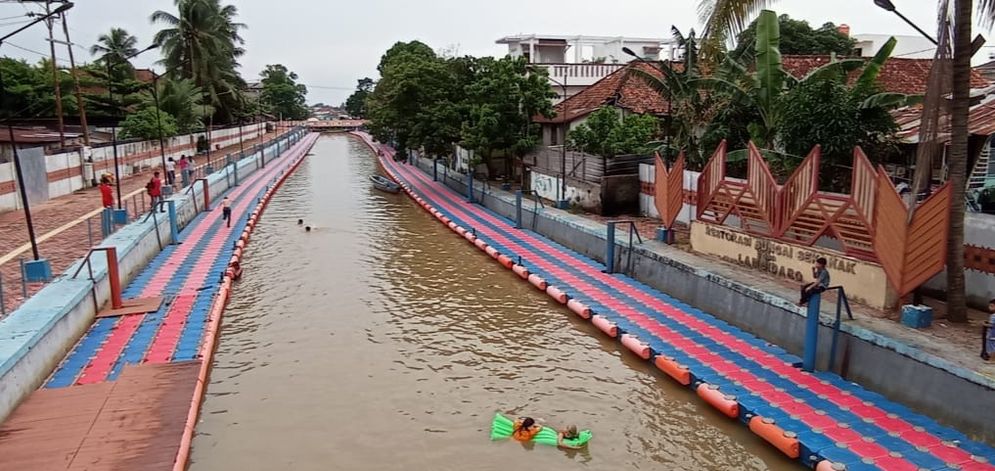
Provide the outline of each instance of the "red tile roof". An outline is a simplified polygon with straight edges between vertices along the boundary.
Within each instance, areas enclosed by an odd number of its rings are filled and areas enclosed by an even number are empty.
[[[971,107],[968,124],[969,134],[979,136],[990,136],[995,134],[995,101],[989,101]],[[918,143],[921,122],[922,108],[917,106],[898,110],[892,114],[899,128],[898,136],[903,142],[913,144]],[[938,137],[939,143],[946,143],[950,141],[950,120],[948,116],[940,116]]]
[[[665,115],[668,108],[666,99],[646,83],[642,78],[628,74],[631,68],[636,67],[660,77],[659,69],[645,63],[632,62],[554,107],[556,115],[552,120],[537,116],[534,120],[541,123],[560,123],[565,109],[566,120],[571,121],[583,117],[603,106],[612,105],[629,110],[635,113]],[[917,95],[925,94],[932,59],[890,58],[882,70],[878,81],[884,91]],[[787,72],[800,79],[813,70],[830,62],[830,56],[810,56],[797,55],[782,57],[782,66]],[[991,85],[978,71],[972,71],[972,88],[983,88]]]
[[[545,123],[562,122],[564,114],[568,122],[587,115],[603,106],[612,105],[640,114],[666,115],[668,108],[667,101],[642,78],[628,72],[633,68],[638,68],[660,78],[661,74],[657,68],[646,63],[632,62],[600,80],[582,91],[558,104],[554,108],[556,116],[551,119],[540,117],[535,118],[536,122]]]
[[[930,70],[933,60],[928,59],[890,58],[885,64],[877,81],[884,91],[914,95],[925,95]],[[830,56],[815,56],[796,55],[782,57],[782,67],[794,77],[801,78],[817,68],[830,62]],[[988,86],[989,82],[978,71],[972,71],[972,88],[983,88]],[[853,79],[857,76],[858,72],[853,72]]]

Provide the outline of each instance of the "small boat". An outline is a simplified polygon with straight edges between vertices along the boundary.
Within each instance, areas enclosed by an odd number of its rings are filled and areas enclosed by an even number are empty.
[[[400,191],[400,186],[394,182],[387,178],[380,175],[371,175],[370,179],[373,184],[374,188],[386,192],[395,194]]]

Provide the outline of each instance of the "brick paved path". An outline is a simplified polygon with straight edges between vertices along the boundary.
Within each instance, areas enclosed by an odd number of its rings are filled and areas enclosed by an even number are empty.
[[[92,245],[98,245],[101,239],[100,228],[100,214],[89,217],[90,232],[86,220],[82,220],[71,227],[38,244],[40,256],[50,261],[54,275],[58,276],[76,260],[82,257]],[[98,188],[93,187],[47,201],[31,208],[36,237],[39,238],[100,208],[100,196]],[[33,255],[29,249],[0,265],[4,310],[0,310],[0,317],[11,312],[25,300],[22,294],[19,257],[30,260]],[[23,210],[0,212],[0,258],[20,249],[29,239]],[[122,201],[133,219],[135,212],[143,213],[147,207],[148,199],[143,190],[154,169],[149,170],[121,179]],[[211,152],[215,162],[226,154],[239,151],[239,143]],[[45,284],[28,284],[27,291],[28,297],[41,289]],[[243,146],[247,149],[261,140],[255,139],[244,141]],[[205,156],[197,156],[198,168],[206,166]],[[268,140],[278,134],[274,132],[264,135],[263,139]]]

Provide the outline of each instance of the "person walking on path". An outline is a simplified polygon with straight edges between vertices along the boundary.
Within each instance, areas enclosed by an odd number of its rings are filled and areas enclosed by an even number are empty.
[[[226,221],[226,227],[230,227],[231,223],[231,213],[230,200],[228,196],[225,196],[221,202],[223,219]]]
[[[114,204],[113,189],[111,185],[111,179],[105,175],[101,177],[99,188],[101,196],[101,202],[103,209],[101,216],[101,229],[104,237],[108,236],[112,233],[113,227],[113,208]]]
[[[101,195],[102,207],[106,209],[108,208],[112,208],[114,204],[113,189],[111,185],[110,180],[106,176],[101,178],[99,188]]]
[[[155,171],[152,177],[146,186],[146,190],[151,199],[150,205],[152,212],[156,210],[157,205],[162,212],[166,212],[162,207],[164,203],[162,197],[162,182],[159,171]]]
[[[185,155],[181,155],[180,159],[177,165],[180,171],[181,179],[182,186],[185,187],[189,185],[190,179],[190,162]]]
[[[169,157],[165,164],[165,172],[166,184],[172,188],[175,184],[175,178],[176,174],[175,169],[176,164],[173,158]]]
[[[798,304],[803,306],[807,304],[810,298],[814,295],[823,292],[829,288],[830,280],[830,275],[827,269],[827,259],[823,257],[819,257],[816,261],[816,265],[812,267],[814,281],[804,285],[801,288],[801,298]]]
[[[981,356],[984,360],[988,361],[993,353],[995,353],[995,299],[990,299],[988,306],[989,318],[984,327],[985,334],[983,337],[984,341]]]

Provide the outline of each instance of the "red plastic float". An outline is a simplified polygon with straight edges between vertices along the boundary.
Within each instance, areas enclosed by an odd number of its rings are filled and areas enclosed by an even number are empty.
[[[627,348],[641,358],[647,360],[650,358],[651,352],[649,345],[641,341],[635,336],[628,334],[623,334],[621,337],[621,343]]]
[[[551,297],[558,302],[565,305],[568,301],[568,295],[558,288],[554,286],[547,286],[546,293]]]
[[[575,299],[571,299],[567,302],[567,306],[569,309],[580,317],[586,319],[590,319],[591,315],[591,310],[586,305],[581,302]]]
[[[523,279],[528,279],[530,275],[529,271],[524,266],[515,264],[511,269],[515,273]]]
[[[690,373],[688,367],[677,362],[674,358],[666,356],[659,355],[654,359],[654,364],[662,371],[682,385],[686,386],[691,383]]]
[[[464,228],[457,226],[455,230],[459,236],[460,235],[461,237],[465,237],[467,233],[467,232]]]
[[[527,278],[528,282],[534,286],[538,289],[542,291],[546,291],[548,285],[546,281],[538,275],[534,274],[530,274]]]
[[[486,242],[481,239],[475,239],[474,244],[481,250],[485,250],[489,246]]]
[[[790,458],[797,459],[800,455],[800,450],[799,441],[794,433],[785,431],[774,423],[773,419],[756,416],[749,420],[749,426],[750,430],[777,448]]]
[[[498,258],[497,258],[500,264],[506,268],[511,269],[514,265],[514,263],[511,258],[506,255],[501,254]]]
[[[727,395],[721,392],[717,385],[702,383],[696,389],[697,394],[707,402],[728,417],[736,419],[739,415],[739,406],[734,396]]]
[[[475,243],[476,237],[472,232],[468,231],[464,234],[464,236],[469,242],[474,243]]]
[[[598,315],[593,315],[592,318],[592,323],[600,330],[606,334],[613,338],[618,336],[618,329],[616,324],[610,321],[605,317]]]

